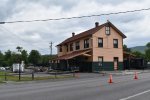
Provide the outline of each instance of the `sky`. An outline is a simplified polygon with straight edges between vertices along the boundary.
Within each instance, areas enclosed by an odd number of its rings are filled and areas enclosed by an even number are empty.
[[[150,41],[150,27],[149,23],[150,19],[150,10],[148,11],[144,11],[140,12],[130,13],[115,15],[103,16],[87,18],[75,19],[66,20],[52,21],[39,22],[25,23],[12,23],[0,24],[0,51],[4,52],[8,50],[8,49],[17,52],[16,47],[19,46],[28,51],[28,53],[32,50],[38,50],[42,54],[49,54],[50,52],[49,44],[52,40],[53,44],[53,54],[57,54],[57,50],[55,46],[64,40],[72,35],[72,32],[79,33],[89,29],[95,27],[95,22],[99,22],[101,24],[105,23],[108,19],[111,22],[128,37],[123,41],[128,47],[132,47],[137,46],[146,45],[146,43]],[[28,20],[43,19],[47,19],[51,18],[52,19],[66,17],[70,17],[90,15],[96,14],[109,13],[123,11],[133,10],[137,9],[150,8],[150,0],[0,0],[0,22],[14,21],[19,20]]]

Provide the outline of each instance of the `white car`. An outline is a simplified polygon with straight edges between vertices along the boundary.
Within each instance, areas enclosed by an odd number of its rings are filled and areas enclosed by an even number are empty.
[[[2,71],[3,71],[7,70],[3,67],[0,67],[1,72]]]

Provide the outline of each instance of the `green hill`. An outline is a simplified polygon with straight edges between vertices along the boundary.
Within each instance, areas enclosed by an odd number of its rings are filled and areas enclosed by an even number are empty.
[[[138,51],[142,53],[145,53],[145,51],[147,47],[145,46],[137,46],[129,48],[132,50],[130,51]]]

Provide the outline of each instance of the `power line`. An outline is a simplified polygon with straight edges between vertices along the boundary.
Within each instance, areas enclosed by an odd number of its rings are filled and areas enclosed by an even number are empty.
[[[6,28],[2,26],[0,28],[4,30],[2,31],[6,31],[5,32],[13,34],[12,36],[13,36],[18,39],[19,39],[28,45],[32,45],[32,46],[36,47],[42,51],[46,52],[45,51],[48,49],[43,49],[42,47],[35,45],[31,43],[29,43],[14,33],[10,31]],[[14,45],[14,44],[13,43],[13,45]]]
[[[143,11],[150,10],[150,8],[146,8],[144,9],[133,10],[118,12],[106,13],[102,14],[92,15],[83,16],[73,17],[66,17],[62,18],[50,19],[42,19],[28,20],[24,20],[12,21],[0,22],[0,24],[11,23],[16,23],[29,22],[34,22],[45,21],[49,21],[62,20],[75,19],[83,18],[92,17],[102,16],[113,15],[121,14],[128,13],[138,12]]]

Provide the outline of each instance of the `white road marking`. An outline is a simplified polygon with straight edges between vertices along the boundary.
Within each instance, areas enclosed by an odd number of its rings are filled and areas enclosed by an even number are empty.
[[[141,92],[131,96],[125,98],[119,99],[122,100],[127,100],[135,97],[146,93],[150,92],[150,90],[146,90],[146,91]]]

